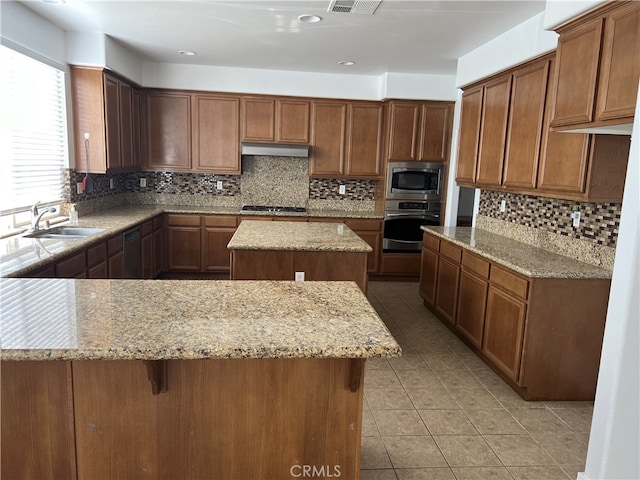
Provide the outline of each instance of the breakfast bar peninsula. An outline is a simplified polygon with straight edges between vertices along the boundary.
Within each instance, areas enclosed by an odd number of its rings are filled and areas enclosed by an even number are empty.
[[[50,279],[0,279],[1,309],[1,470],[3,479],[257,479],[289,479],[305,469],[357,480],[359,473],[365,358],[400,356],[401,349],[354,282],[76,280]]]

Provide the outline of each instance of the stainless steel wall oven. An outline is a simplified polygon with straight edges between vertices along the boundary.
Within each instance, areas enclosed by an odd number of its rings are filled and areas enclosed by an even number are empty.
[[[383,252],[390,253],[402,253],[421,252],[423,231],[419,228],[423,225],[440,225],[441,204],[437,202],[426,202],[407,200],[387,200],[385,204],[383,243]]]

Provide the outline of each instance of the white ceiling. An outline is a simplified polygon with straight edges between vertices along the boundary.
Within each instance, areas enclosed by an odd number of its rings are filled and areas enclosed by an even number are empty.
[[[385,72],[428,74],[455,74],[457,59],[492,38],[544,10],[545,1],[511,0],[432,1],[420,0],[383,0],[373,16],[327,12],[330,0],[258,0],[100,1],[70,0],[58,5],[32,0],[23,2],[29,8],[66,30],[104,33],[115,39],[144,61],[266,69],[351,74],[381,74]],[[303,24],[296,18],[303,14],[316,14],[323,18],[322,23]],[[194,58],[179,55],[178,50],[191,50],[198,53]],[[338,60],[352,60],[357,64],[350,67],[337,65]]]

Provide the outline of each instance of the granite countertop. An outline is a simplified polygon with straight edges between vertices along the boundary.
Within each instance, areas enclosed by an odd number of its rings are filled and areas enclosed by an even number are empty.
[[[230,250],[326,251],[331,252],[371,252],[372,248],[348,227],[341,223],[301,222],[266,222],[243,220],[239,226],[228,244]]]
[[[240,207],[206,206],[142,205],[125,205],[89,215],[79,217],[79,226],[86,227],[104,228],[103,232],[89,237],[76,239],[58,239],[28,238],[18,235],[0,240],[0,277],[20,276],[44,266],[51,262],[83,249],[90,245],[152,218],[162,213],[193,214],[241,215],[247,217],[260,214],[265,216],[265,212],[241,212]],[[306,213],[296,214],[277,212],[268,212],[267,216],[294,216],[340,218],[361,218],[382,219],[381,215],[371,212],[330,210],[310,210]]]
[[[7,279],[0,279],[1,310],[0,315],[0,354],[3,360],[105,360],[128,359],[156,360],[169,359],[284,358],[360,358],[401,356],[401,349],[373,308],[354,282],[281,282],[269,281],[123,280]]]
[[[469,227],[441,227],[423,226],[422,229],[477,254],[529,277],[540,278],[561,278],[610,279],[612,275],[611,271],[539,248],[534,246],[483,230]]]

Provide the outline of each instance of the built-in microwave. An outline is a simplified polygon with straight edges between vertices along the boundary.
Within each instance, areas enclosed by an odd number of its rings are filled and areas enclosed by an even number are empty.
[[[388,162],[386,197],[388,199],[415,199],[435,201],[441,200],[443,187],[444,175],[444,165],[435,163],[409,162]]]

